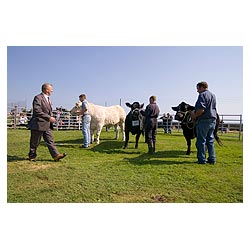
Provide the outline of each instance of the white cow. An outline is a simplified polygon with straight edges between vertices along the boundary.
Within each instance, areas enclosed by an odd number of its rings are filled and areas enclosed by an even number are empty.
[[[122,107],[118,105],[106,107],[93,104],[94,103],[89,103],[89,112],[91,116],[90,133],[91,131],[91,142],[94,142],[94,131],[96,131],[96,143],[99,144],[99,139],[103,126],[108,126],[106,127],[115,126],[116,136],[115,138],[118,139],[119,135],[119,131],[118,126],[120,126],[123,142],[125,139],[125,135],[124,130],[126,114],[124,109]],[[82,105],[80,101],[76,103],[75,107],[72,108],[70,112],[73,115],[78,115]]]

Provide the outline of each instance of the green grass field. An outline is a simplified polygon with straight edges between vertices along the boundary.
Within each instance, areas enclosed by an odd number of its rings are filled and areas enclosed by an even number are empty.
[[[59,162],[53,161],[46,146],[42,140],[38,150],[37,162],[28,162],[27,157],[29,149],[29,141],[30,131],[25,129],[8,130],[8,156],[7,160],[8,172],[8,202],[42,203],[83,202],[94,203],[98,202],[113,203],[117,202],[130,203],[153,203],[157,202],[172,203],[243,203],[243,142],[224,134],[220,136],[225,146],[221,147],[215,144],[217,159],[217,165],[196,165],[196,156],[195,139],[192,143],[192,152],[190,156],[186,156],[186,143],[182,133],[166,134],[160,129],[157,135],[156,153],[152,155],[147,154],[147,146],[144,142],[144,137],[141,137],[138,150],[134,149],[134,137],[131,136],[128,150],[122,149],[124,142],[115,140],[113,131],[103,131],[101,135],[101,141],[99,145],[93,144],[89,149],[81,149],[82,137],[81,131],[54,131],[55,142],[60,152],[67,152],[68,156]]]

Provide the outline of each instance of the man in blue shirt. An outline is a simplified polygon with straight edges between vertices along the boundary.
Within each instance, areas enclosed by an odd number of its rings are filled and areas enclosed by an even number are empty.
[[[191,114],[192,118],[197,120],[196,128],[197,142],[196,140],[197,155],[198,163],[201,164],[207,164],[205,163],[215,164],[216,158],[214,147],[214,133],[216,122],[217,115],[216,108],[216,98],[214,94],[208,90],[208,83],[203,81],[197,84],[197,91],[199,94],[197,101],[195,105],[195,111]],[[208,158],[206,162],[206,146],[208,151]]]

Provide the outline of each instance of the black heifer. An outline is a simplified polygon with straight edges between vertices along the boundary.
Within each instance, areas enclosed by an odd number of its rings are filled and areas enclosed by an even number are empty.
[[[195,132],[195,122],[192,118],[190,114],[190,111],[192,111],[196,108],[184,102],[182,102],[176,107],[172,107],[173,110],[176,111],[176,114],[174,119],[180,121],[181,123],[181,127],[183,130],[183,134],[186,140],[187,144],[187,150],[186,155],[190,155],[191,149],[191,139],[193,139],[196,137]],[[218,128],[220,121],[218,113],[217,114],[216,126],[214,132],[214,136],[219,145],[222,145],[222,143],[217,133],[218,132]]]
[[[128,145],[129,138],[129,134],[130,132],[134,135],[136,135],[136,141],[135,148],[138,148],[138,142],[141,134],[143,134],[143,117],[140,113],[140,109],[142,109],[144,105],[145,104],[139,104],[139,102],[134,102],[133,104],[127,103],[125,105],[132,109],[130,111],[127,115],[125,121],[125,143],[123,148],[126,149]]]

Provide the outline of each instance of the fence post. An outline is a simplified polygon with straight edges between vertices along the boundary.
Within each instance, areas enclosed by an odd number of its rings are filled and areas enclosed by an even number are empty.
[[[178,125],[177,129],[178,127],[178,133],[180,129],[180,122],[178,120]]]
[[[221,122],[220,120],[221,126],[221,134],[223,134],[223,127],[224,119],[222,114],[221,118]]]

